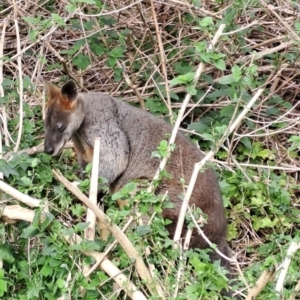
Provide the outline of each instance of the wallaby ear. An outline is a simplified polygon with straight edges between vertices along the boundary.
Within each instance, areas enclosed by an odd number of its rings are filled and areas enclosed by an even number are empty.
[[[61,90],[61,94],[69,100],[72,101],[76,100],[78,94],[77,91],[76,84],[72,81],[68,81],[67,83],[62,86]]]
[[[48,81],[43,78],[44,86],[45,86],[46,94],[50,99],[53,98],[58,95],[60,91],[59,88],[55,86],[55,85]]]

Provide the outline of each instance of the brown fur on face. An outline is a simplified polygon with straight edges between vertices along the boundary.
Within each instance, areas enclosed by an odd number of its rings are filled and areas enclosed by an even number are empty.
[[[45,152],[54,155],[58,154],[67,140],[72,138],[77,152],[80,165],[82,169],[91,161],[94,153],[93,148],[95,137],[100,137],[99,168],[99,176],[107,179],[109,188],[112,193],[117,191],[130,181],[136,179],[152,179],[158,168],[160,161],[156,158],[152,158],[152,152],[156,150],[159,143],[172,133],[172,127],[163,120],[130,105],[105,94],[92,92],[77,94],[75,84],[69,81],[60,89],[47,84],[49,99],[47,107],[45,125]],[[182,202],[182,195],[184,191],[181,181],[189,182],[196,162],[200,161],[204,157],[197,148],[182,134],[178,133],[175,143],[176,148],[169,159],[165,170],[171,174],[171,178],[164,178],[156,191],[163,194],[168,191],[169,198],[174,205],[174,209],[166,209],[162,212],[164,217],[173,221],[168,227],[171,237],[174,233]],[[208,217],[208,222],[203,227],[204,232],[211,242],[215,243],[220,251],[229,257],[229,248],[226,241],[227,224],[222,200],[217,179],[212,169],[206,169],[199,174],[190,201],[191,206],[199,207]],[[195,230],[190,246],[194,248],[208,248],[207,244]],[[229,263],[225,260],[221,259],[221,264],[230,270]],[[212,253],[212,259],[220,259],[217,253]],[[185,226],[183,234],[188,230]]]
[[[44,125],[45,129],[45,136],[44,151],[53,156],[60,154],[66,142],[70,139],[72,135],[80,126],[84,116],[80,110],[81,106],[78,102],[77,97],[77,93],[73,86],[69,87],[68,86],[63,89],[59,89],[51,83],[45,82],[48,99],[46,106],[46,113]]]

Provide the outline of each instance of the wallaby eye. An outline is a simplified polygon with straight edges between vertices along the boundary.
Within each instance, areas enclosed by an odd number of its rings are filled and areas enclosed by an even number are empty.
[[[65,126],[62,122],[58,122],[60,123],[57,123],[57,127],[58,131],[62,132],[63,130],[64,132]]]

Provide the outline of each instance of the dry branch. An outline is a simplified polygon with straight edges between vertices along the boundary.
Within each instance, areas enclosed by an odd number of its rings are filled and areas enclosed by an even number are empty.
[[[289,266],[292,258],[295,254],[300,248],[300,243],[297,243],[293,241],[288,249],[287,253],[287,257],[285,259],[282,266],[281,267],[281,271],[279,276],[277,282],[275,289],[278,293],[278,294],[282,293],[283,289],[284,281],[286,277]]]
[[[265,270],[249,292],[246,298],[246,300],[250,300],[255,299],[269,282],[273,279],[275,272],[275,267],[273,270],[269,271],[270,270]]]
[[[97,205],[98,182],[98,174],[99,162],[100,144],[100,138],[96,136],[94,146],[93,164],[90,183],[90,187],[89,200],[95,205]],[[86,239],[90,240],[94,240],[95,238],[96,230],[95,225],[96,227],[96,217],[94,213],[89,209],[87,210],[86,221],[86,222],[91,224],[86,228],[84,235]]]
[[[39,207],[42,205],[44,205],[44,210],[47,210],[47,203],[43,204],[43,202],[37,199],[31,197],[20,192],[14,188],[0,180],[0,190],[8,194],[14,198],[31,207]]]

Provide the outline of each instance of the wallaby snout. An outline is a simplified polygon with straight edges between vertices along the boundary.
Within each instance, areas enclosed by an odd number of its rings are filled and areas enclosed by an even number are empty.
[[[45,142],[44,148],[44,152],[50,155],[52,155],[54,151],[54,148],[52,146],[48,145],[47,146]]]

